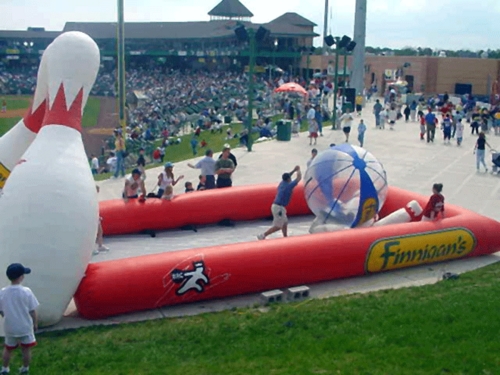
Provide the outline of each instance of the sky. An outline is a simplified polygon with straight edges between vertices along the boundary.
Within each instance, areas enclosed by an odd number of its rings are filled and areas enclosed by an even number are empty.
[[[430,47],[436,49],[500,49],[500,0],[368,0],[367,35],[367,46],[398,48],[407,47]],[[116,18],[116,0],[0,0],[0,30],[24,30],[28,27],[43,27],[47,30],[61,31],[67,21],[94,22],[114,22]],[[209,19],[208,13],[220,0],[125,0],[125,21],[159,22],[178,21],[203,21]],[[325,0],[240,0],[254,15],[252,21],[258,23],[268,22],[288,11],[298,13],[319,25],[315,31],[322,35],[325,4]],[[328,16],[329,29],[327,34],[353,36],[355,0],[330,0],[330,10]],[[315,45],[322,45],[322,36],[315,39]]]

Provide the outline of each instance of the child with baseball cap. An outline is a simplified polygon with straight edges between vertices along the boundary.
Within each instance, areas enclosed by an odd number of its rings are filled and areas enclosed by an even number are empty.
[[[36,346],[36,341],[34,333],[38,326],[36,308],[40,305],[32,291],[27,287],[21,285],[25,274],[31,274],[31,269],[25,267],[19,263],[13,263],[6,269],[6,275],[12,284],[0,290],[0,313],[4,318],[5,344],[3,354],[3,363],[0,375],[4,375],[10,373],[9,366],[12,353],[20,344],[21,346],[23,365],[18,372],[21,374],[28,374],[31,357],[31,347]]]

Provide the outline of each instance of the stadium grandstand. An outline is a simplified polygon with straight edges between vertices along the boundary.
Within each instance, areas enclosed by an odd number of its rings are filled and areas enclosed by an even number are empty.
[[[238,38],[234,30],[241,26],[257,30],[261,27],[268,31],[267,38],[260,43],[256,65],[262,66],[275,65],[287,69],[297,69],[300,64],[301,56],[312,48],[314,38],[319,36],[314,30],[316,24],[296,13],[287,13],[267,23],[261,24],[251,23],[253,13],[238,0],[223,0],[209,12],[210,20],[206,21],[178,22],[133,22],[125,24],[126,50],[127,66],[133,67],[138,66],[164,65],[173,69],[192,69],[241,71],[248,62],[249,55],[248,48]],[[112,22],[67,22],[62,31],[47,31],[43,28],[31,27],[24,31],[0,30],[0,59],[7,68],[21,68],[38,63],[40,55],[50,42],[62,32],[71,31],[82,31],[91,36],[100,46],[104,67],[110,68],[115,65],[116,53],[116,40],[117,24]]]

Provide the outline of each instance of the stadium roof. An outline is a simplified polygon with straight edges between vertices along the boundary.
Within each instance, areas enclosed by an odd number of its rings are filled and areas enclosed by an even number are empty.
[[[288,12],[270,22],[269,23],[269,24],[276,23],[283,23],[290,24],[296,26],[314,27],[318,25],[315,23],[294,12]]]
[[[240,24],[257,29],[260,25],[247,22],[234,21],[228,20],[215,20],[217,21],[187,22],[137,22],[125,24],[125,38],[130,39],[196,39],[225,38],[234,36],[234,29]],[[63,31],[80,31],[86,33],[95,39],[115,39],[117,28],[116,23],[98,23],[76,22],[67,22]],[[272,36],[311,37],[317,36],[318,34],[305,30],[299,26],[278,22],[271,23],[262,25],[270,30]],[[0,38],[4,35],[0,30]]]
[[[36,31],[14,30],[0,30],[0,37],[6,39],[23,39],[27,40],[44,39],[53,39],[62,33],[59,31]]]
[[[164,39],[168,40],[229,38],[233,37],[235,28],[242,23],[247,27],[256,28],[262,26],[270,30],[272,37],[314,37],[318,36],[312,29],[317,25],[296,13],[286,13],[270,22],[263,24],[257,24],[245,21],[229,20],[218,20],[194,22],[129,22],[125,24],[125,38],[130,39]],[[117,24],[113,22],[66,22],[63,32],[72,31],[80,31],[86,33],[96,40],[103,39],[116,39]],[[55,39],[61,32],[57,31],[22,31],[0,30],[0,39],[20,39],[25,41],[40,39]],[[219,5],[226,2],[223,0]]]
[[[209,12],[208,15],[213,16],[225,17],[234,18],[248,18],[253,17],[253,13],[248,10],[239,0],[223,0]]]

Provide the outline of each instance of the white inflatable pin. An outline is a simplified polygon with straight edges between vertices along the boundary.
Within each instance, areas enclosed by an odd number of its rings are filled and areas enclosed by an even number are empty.
[[[47,106],[41,129],[33,142],[7,180],[0,202],[0,269],[3,286],[8,282],[3,271],[9,263],[20,262],[31,268],[32,272],[25,280],[24,284],[32,289],[40,302],[39,314],[41,326],[56,324],[61,318],[81,280],[90,260],[96,237],[98,222],[98,202],[96,188],[83,145],[81,133],[81,121],[83,110],[97,75],[100,63],[100,56],[98,46],[88,35],[78,32],[68,32],[57,37],[52,44],[46,62],[48,90],[46,98]]]
[[[405,207],[398,210],[394,212],[380,220],[374,223],[373,226],[379,226],[395,224],[406,223],[414,221],[417,217],[421,215],[423,211],[421,206],[419,205],[417,201],[413,200],[408,203]]]
[[[40,129],[45,112],[46,106],[45,102],[48,88],[47,83],[47,74],[46,63],[50,48],[50,45],[44,52],[42,56],[37,75],[37,83],[32,103],[25,116],[0,139],[0,191],[1,193],[7,179],[21,157],[31,144],[35,138]]]

